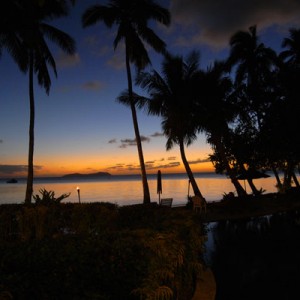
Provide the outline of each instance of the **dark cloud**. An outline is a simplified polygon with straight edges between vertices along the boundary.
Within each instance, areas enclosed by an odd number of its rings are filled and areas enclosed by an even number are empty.
[[[164,164],[155,164],[156,161],[149,161],[145,163],[147,171],[148,170],[153,170],[162,169],[173,168],[179,166],[180,166],[180,162],[172,162]],[[138,164],[126,164],[128,165],[122,164],[118,164],[114,166],[112,166],[107,168],[108,172],[110,170],[126,172],[138,171],[140,171],[140,165]]]
[[[155,162],[155,160],[151,161],[147,161],[146,164],[154,164]]]
[[[163,133],[155,132],[155,133],[150,136],[153,137],[161,137],[165,135]]]
[[[180,166],[180,162],[171,162],[171,163],[156,165],[151,165],[147,166],[149,165],[146,166],[147,170],[160,169],[173,168],[179,166]]]
[[[203,163],[210,162],[210,159],[208,158],[204,159],[199,159],[192,161],[188,161],[190,165],[193,164],[198,164]]]
[[[170,161],[171,160],[176,160],[176,157],[174,156],[173,157],[169,157],[166,159]]]
[[[125,139],[121,140],[121,143],[120,148],[126,148],[128,146],[136,146],[136,139]],[[141,136],[141,142],[150,142],[150,138],[149,137]]]
[[[117,141],[116,139],[112,139],[108,141],[109,144],[113,144],[118,142]]]
[[[24,173],[24,175],[27,171],[27,165],[0,165],[0,175],[12,175],[18,173]],[[42,169],[42,166],[34,166],[34,169],[37,171]]]
[[[0,139],[0,144],[4,142],[2,141],[4,140]]]
[[[216,47],[222,47],[227,46],[230,36],[239,30],[246,30],[253,25],[257,25],[258,31],[274,25],[281,26],[291,26],[291,24],[299,25],[300,4],[300,0],[251,0],[247,1],[235,0],[221,0],[217,1],[205,0],[171,0],[170,10],[172,15],[172,20],[174,25],[184,29],[185,27],[193,30],[193,35],[182,35],[178,37],[178,43],[190,45],[205,44]]]
[[[146,169],[149,170],[163,169],[172,168],[179,166],[180,166],[180,162],[172,162],[164,164],[159,164],[157,165],[153,162],[154,163],[150,162],[151,163],[146,163]]]

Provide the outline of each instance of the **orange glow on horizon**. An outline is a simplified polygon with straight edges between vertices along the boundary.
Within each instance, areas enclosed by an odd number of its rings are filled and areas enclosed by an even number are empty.
[[[67,174],[78,173],[85,174],[101,172],[106,172],[112,175],[121,175],[140,174],[140,169],[138,163],[131,169],[122,168],[123,165],[118,167],[112,166],[104,166],[100,164],[93,164],[93,168],[83,162],[80,164],[67,164],[62,167],[59,164],[55,165],[52,164],[51,167],[44,165],[43,169],[35,169],[35,176],[47,177],[48,176],[62,176]],[[178,166],[174,167],[152,167],[146,168],[147,174],[156,174],[159,169],[163,173],[186,173],[185,169],[182,163]],[[197,164],[191,164],[190,166],[193,172],[214,172],[213,166],[211,162],[206,162]],[[23,176],[25,174],[19,174]]]
[[[34,159],[34,177],[59,177],[64,175],[76,173],[87,174],[101,172],[107,172],[113,175],[121,175],[140,174],[140,165],[137,156],[137,152],[132,149],[120,153],[108,152],[104,151],[101,153],[91,153],[87,155],[75,155],[71,152],[69,156],[64,154],[56,155],[37,153]],[[144,154],[144,158],[147,174],[156,174],[159,169],[163,173],[184,173],[186,172],[180,156],[179,148],[175,148],[169,151],[150,150],[145,149]],[[214,168],[211,162],[207,162],[208,152],[200,148],[193,150],[188,147],[186,155],[193,172],[214,172]],[[16,166],[14,172],[0,174],[0,177],[27,177],[25,158],[17,158],[4,164]],[[22,166],[22,168],[17,167]]]

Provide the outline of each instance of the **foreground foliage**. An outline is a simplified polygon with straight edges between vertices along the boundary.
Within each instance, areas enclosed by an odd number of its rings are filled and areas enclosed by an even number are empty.
[[[191,299],[194,289],[195,280],[202,270],[202,255],[204,250],[205,232],[198,216],[185,209],[174,209],[150,205],[143,205],[118,207],[110,203],[37,205],[0,205],[0,261],[1,265],[0,282],[0,294],[9,297],[5,299]]]

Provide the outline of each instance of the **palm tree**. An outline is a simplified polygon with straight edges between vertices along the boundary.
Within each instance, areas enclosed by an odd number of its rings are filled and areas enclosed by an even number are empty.
[[[256,25],[250,27],[248,32],[244,31],[238,31],[230,38],[230,48],[231,46],[229,57],[227,63],[230,69],[236,66],[235,75],[235,83],[239,86],[243,86],[245,90],[245,100],[243,104],[244,108],[248,110],[247,114],[247,118],[252,115],[256,117],[256,124],[260,129],[264,113],[268,108],[268,104],[265,97],[263,96],[266,85],[272,75],[272,69],[277,61],[277,55],[271,48],[267,47],[262,43],[260,43],[257,34]]]
[[[193,116],[193,103],[196,93],[197,80],[200,74],[198,67],[199,57],[198,53],[194,52],[188,56],[186,60],[178,56],[166,55],[162,67],[162,76],[155,69],[151,72],[141,72],[137,78],[137,82],[140,86],[148,91],[149,95],[148,101],[144,101],[142,104],[146,103],[148,109],[148,113],[152,115],[157,115],[162,117],[162,128],[167,138],[166,149],[171,149],[175,144],[179,145],[181,157],[195,195],[197,195],[203,198],[193,175],[185,154],[185,145],[189,146],[196,138],[196,131]]]
[[[39,85],[45,88],[47,94],[49,94],[51,83],[51,79],[48,69],[48,65],[53,69],[55,76],[57,73],[55,61],[46,42],[46,38],[58,45],[64,51],[69,54],[75,54],[75,42],[69,35],[58,29],[46,23],[47,20],[51,20],[68,14],[68,8],[65,1],[52,1],[16,0],[14,10],[15,20],[7,19],[6,26],[9,30],[2,34],[2,45],[10,51],[22,71],[28,71],[29,75],[29,89],[30,111],[29,140],[28,166],[27,185],[25,197],[25,203],[30,203],[33,191],[33,181],[34,169],[33,165],[34,145],[35,100],[34,97],[34,74],[36,74]],[[20,44],[23,53],[18,57],[19,51]],[[16,43],[9,43],[10,38],[15,39]],[[12,25],[12,21],[16,21],[16,23]],[[13,48],[16,44],[18,47]]]
[[[134,129],[138,152],[142,176],[144,198],[143,203],[150,203],[150,194],[148,185],[145,165],[144,160],[135,104],[133,97],[133,89],[131,69],[130,64],[133,63],[139,71],[146,67],[151,62],[143,42],[144,41],[152,47],[156,51],[161,53],[165,51],[165,44],[154,32],[148,25],[149,20],[154,20],[166,25],[170,25],[170,15],[167,9],[162,7],[151,0],[110,0],[108,6],[100,5],[96,5],[89,8],[85,11],[82,17],[82,21],[83,27],[91,26],[98,22],[103,21],[107,27],[111,28],[114,24],[118,26],[117,34],[114,40],[114,49],[116,49],[120,42],[124,39],[125,47],[125,55],[129,97]]]
[[[244,196],[246,193],[236,177],[236,173],[234,168],[230,162],[235,160],[230,153],[228,144],[228,140],[231,140],[229,125],[234,119],[237,113],[236,109],[231,100],[233,96],[233,87],[231,79],[225,75],[225,64],[222,62],[215,61],[213,66],[208,68],[202,75],[199,81],[202,96],[197,98],[197,127],[200,132],[205,132],[207,137],[207,141],[211,144],[215,153],[211,158],[214,158],[214,163],[217,167],[216,170],[222,172],[224,169],[230,178],[239,196]]]
[[[299,104],[298,104],[300,95],[299,90],[300,62],[300,29],[291,28],[289,31],[290,35],[289,37],[283,39],[282,47],[286,49],[279,54],[281,61],[279,73],[279,81],[281,88],[281,96],[284,101],[284,109],[280,109],[280,115],[284,117],[284,121],[281,127],[282,135],[282,139],[288,141],[281,153],[284,154],[285,161],[284,168],[284,176],[283,183],[285,187],[290,187],[292,178],[294,177],[293,181],[297,184],[296,178],[294,174],[294,170],[299,162],[299,144],[297,130],[298,126],[297,122],[299,114]]]
[[[247,142],[251,147],[247,147],[248,154],[247,159],[244,154],[245,161],[239,161],[240,169],[245,164],[253,163],[257,160],[256,144],[264,125],[267,116],[271,106],[276,99],[274,92],[275,87],[274,82],[274,72],[277,68],[278,58],[275,51],[261,43],[257,34],[256,26],[251,26],[248,31],[238,31],[230,38],[230,54],[227,63],[230,68],[236,67],[235,72],[235,87],[238,92],[237,103],[239,107],[238,123],[235,129],[236,134],[243,136],[247,135],[249,140]],[[249,183],[255,192],[255,188],[251,180]],[[252,153],[248,153],[251,148],[253,149]],[[243,154],[240,158],[242,160]],[[254,164],[252,167],[256,167]]]
[[[285,50],[280,53],[280,57],[289,64],[293,65],[297,65],[300,66],[300,29],[291,28],[289,31],[290,35],[291,36],[283,39],[282,46],[283,48],[287,48],[287,50]]]
[[[22,48],[20,39],[17,32],[17,28],[20,27],[19,21],[22,16],[22,12],[20,11],[18,2],[16,1],[7,0],[4,6],[0,11],[0,59],[4,49],[7,50],[22,71],[26,73],[27,67],[26,60],[26,56]]]

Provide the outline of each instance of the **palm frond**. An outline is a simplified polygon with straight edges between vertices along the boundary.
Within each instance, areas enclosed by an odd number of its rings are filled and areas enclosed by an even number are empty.
[[[84,28],[90,26],[94,25],[99,22],[102,21],[104,22],[106,26],[110,28],[116,21],[116,19],[117,13],[115,8],[99,5],[94,5],[90,7],[83,13],[81,21],[82,21],[82,25]]]
[[[74,54],[76,50],[76,44],[74,39],[68,34],[59,29],[47,24],[43,23],[40,28],[42,33],[53,42],[59,46],[63,51],[69,54]]]

